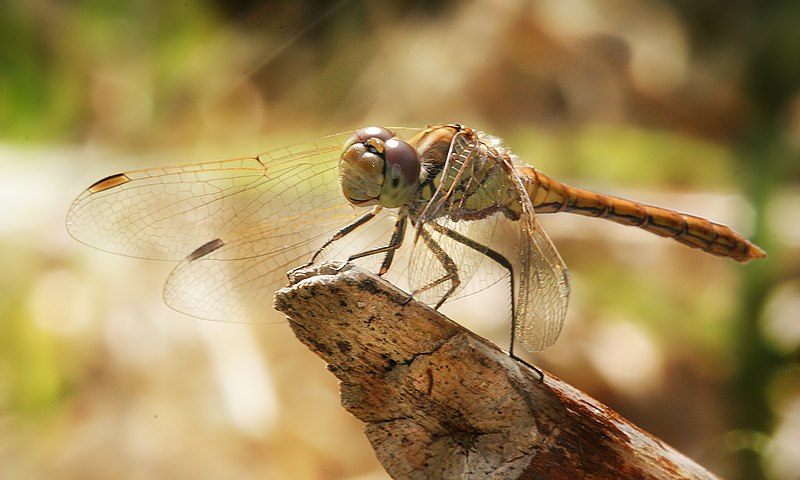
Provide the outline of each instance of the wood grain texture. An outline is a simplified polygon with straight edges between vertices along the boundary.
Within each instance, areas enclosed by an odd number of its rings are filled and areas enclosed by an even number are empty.
[[[342,406],[366,424],[365,432],[385,470],[396,479],[716,479],[714,475],[588,396],[545,372],[543,380],[531,368],[513,359],[493,345],[426,306],[409,299],[408,295],[376,276],[349,266],[338,272],[331,264],[296,272],[293,285],[276,293],[276,308],[286,314],[297,337],[329,364],[328,368],[340,380]]]

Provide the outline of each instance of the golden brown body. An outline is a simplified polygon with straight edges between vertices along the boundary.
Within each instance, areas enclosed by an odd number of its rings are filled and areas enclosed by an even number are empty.
[[[560,182],[544,174],[529,166],[520,166],[517,170],[535,207],[536,213],[549,213],[566,212],[605,219],[624,225],[634,226],[663,237],[671,238],[687,246],[700,249],[711,254],[742,262],[765,257],[765,252],[728,226],[713,222],[701,217],[576,188]]]
[[[552,213],[565,212],[606,219],[623,225],[634,226],[663,237],[671,238],[687,246],[700,249],[711,254],[742,262],[765,257],[764,251],[727,226],[696,216],[573,187],[558,181],[527,165],[513,165],[513,169],[529,196],[536,213]],[[488,141],[468,127],[457,125],[438,125],[429,127],[408,141],[418,150],[424,170],[434,170],[435,178],[423,179],[419,198],[425,202],[429,201],[441,183],[441,169],[447,159],[451,143],[460,141],[466,145],[476,143],[475,152],[461,165],[451,165],[448,171],[446,202],[448,215],[453,220],[477,220],[500,210],[513,220],[520,214],[519,197],[508,178],[507,166],[512,164],[510,155],[500,146]]]

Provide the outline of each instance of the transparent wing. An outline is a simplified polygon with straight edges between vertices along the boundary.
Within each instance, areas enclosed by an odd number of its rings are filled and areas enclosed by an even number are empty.
[[[303,217],[306,226],[315,220],[346,210],[336,175],[338,156],[349,134],[340,134],[250,157],[188,165],[138,170],[110,176],[94,184],[81,194],[70,207],[67,217],[67,230],[77,240],[97,248],[117,254],[150,259],[181,260],[205,242],[236,232],[233,236],[280,230],[279,224],[290,224]],[[263,254],[271,247],[256,245],[262,250],[241,248],[235,252],[241,257]]]
[[[93,184],[75,200],[67,215],[67,230],[79,241],[113,253],[149,259],[182,260],[169,277],[164,290],[165,301],[174,309],[200,318],[229,321],[261,321],[265,311],[271,308],[274,290],[286,283],[285,271],[303,263],[334,233],[363,213],[347,202],[341,194],[336,168],[343,145],[351,135],[347,132],[249,157],[213,162],[133,171],[110,176]],[[331,246],[319,260],[344,259],[351,254],[386,240],[392,224],[385,216]],[[397,129],[406,134],[413,133],[414,129]]]
[[[519,222],[519,270],[515,325],[516,336],[525,348],[531,351],[541,351],[552,345],[560,334],[566,314],[570,289],[569,271],[549,238],[535,216],[533,206],[519,178],[513,175],[521,200],[522,212]]]
[[[259,322],[271,308],[273,301],[273,292],[287,283],[286,272],[292,267],[302,265],[333,234],[356,217],[354,207],[343,204],[312,210],[300,216],[283,218],[275,222],[266,222],[244,230],[231,232],[224,237],[213,240],[200,247],[177,266],[168,278],[164,290],[164,299],[169,306],[184,313],[201,318],[226,321]],[[335,242],[334,246],[349,246],[353,249],[358,248],[350,241]],[[347,255],[333,258],[346,259]]]
[[[92,185],[78,197],[69,210],[66,223],[70,234],[80,241],[109,252],[150,259],[184,260],[171,274],[164,291],[165,300],[174,309],[201,318],[236,321],[256,321],[271,304],[273,291],[286,283],[286,270],[304,261],[329,236],[358,213],[341,196],[336,170],[341,149],[349,134],[340,134],[299,145],[268,152],[259,156],[180,166],[138,170],[110,176]]]

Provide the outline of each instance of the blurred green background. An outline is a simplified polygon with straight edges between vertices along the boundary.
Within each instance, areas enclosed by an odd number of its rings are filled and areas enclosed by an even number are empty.
[[[745,232],[769,253],[768,259],[743,266],[703,254],[636,230],[561,214],[541,219],[573,273],[573,293],[565,331],[556,346],[535,358],[536,363],[589,393],[725,479],[800,479],[800,84],[800,3],[793,1],[521,0],[342,2],[7,0],[0,11],[0,278],[0,478],[165,478],[386,479],[356,421],[339,407],[335,381],[319,360],[295,341],[286,325],[215,324],[175,314],[161,302],[160,288],[172,265],[117,257],[77,244],[64,231],[64,214],[75,195],[99,178],[125,169],[236,157],[367,124],[420,126],[438,121],[456,121],[499,136],[527,163],[572,184],[705,216]],[[504,343],[506,324],[470,318],[476,310],[453,304],[447,312],[488,337]]]

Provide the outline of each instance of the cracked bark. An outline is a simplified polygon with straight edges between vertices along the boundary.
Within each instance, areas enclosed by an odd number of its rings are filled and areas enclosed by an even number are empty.
[[[328,363],[329,370],[340,380],[342,406],[365,423],[365,432],[385,470],[395,479],[576,479],[666,479],[713,479],[717,478],[675,450],[640,429],[600,403],[545,372],[541,383],[536,372],[502,352],[499,348],[424,305],[407,299],[408,295],[374,275],[348,265],[338,273],[328,264],[296,272],[290,286],[276,293],[276,308],[286,314],[297,337]]]

